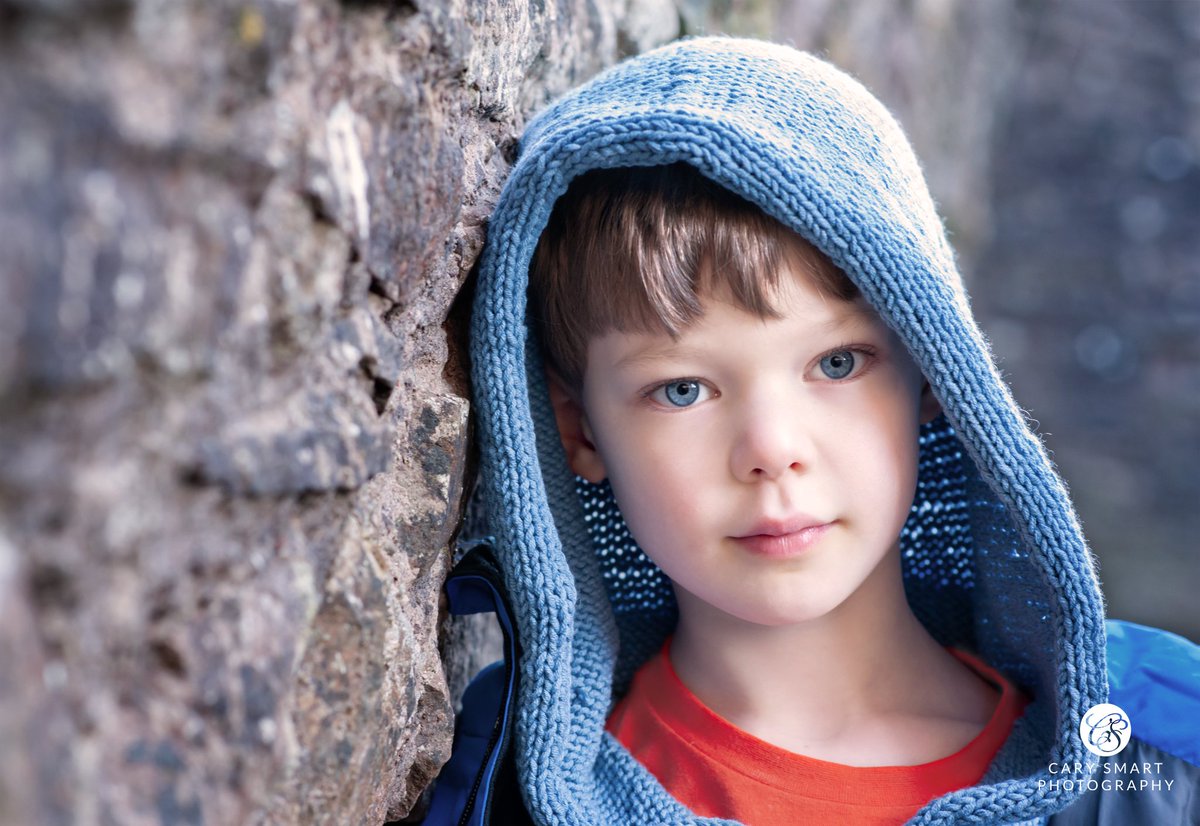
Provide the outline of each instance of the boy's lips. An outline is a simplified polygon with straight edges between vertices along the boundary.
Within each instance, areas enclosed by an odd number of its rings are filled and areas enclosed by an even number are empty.
[[[832,524],[806,515],[799,515],[783,520],[763,520],[755,524],[747,534],[731,537],[740,547],[757,555],[776,558],[793,557],[804,552],[823,535]]]
[[[744,533],[733,538],[745,538],[757,536],[764,536],[775,537],[789,535],[813,527],[824,525],[826,521],[804,514],[797,514],[783,519],[764,518],[753,524],[751,528]]]

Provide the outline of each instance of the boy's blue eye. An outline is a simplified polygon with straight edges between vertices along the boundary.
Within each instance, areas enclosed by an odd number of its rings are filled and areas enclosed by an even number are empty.
[[[700,383],[693,381],[675,381],[661,387],[667,400],[672,406],[685,407],[694,403],[700,395]]]
[[[850,350],[840,350],[823,357],[820,363],[821,368],[830,379],[843,379],[853,371],[855,364],[855,354]]]

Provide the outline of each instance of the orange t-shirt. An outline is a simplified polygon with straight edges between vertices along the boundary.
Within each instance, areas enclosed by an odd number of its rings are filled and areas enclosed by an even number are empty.
[[[750,826],[805,823],[869,825],[902,824],[934,797],[978,783],[1014,725],[1028,701],[1007,679],[973,656],[950,648],[951,653],[1000,690],[1002,695],[988,723],[978,736],[956,753],[933,762],[912,766],[856,767],[806,757],[771,744],[741,730],[706,707],[679,679],[667,657],[669,642],[636,673],[630,690],[610,714],[606,728],[661,782],[668,792],[699,815],[736,819]]]

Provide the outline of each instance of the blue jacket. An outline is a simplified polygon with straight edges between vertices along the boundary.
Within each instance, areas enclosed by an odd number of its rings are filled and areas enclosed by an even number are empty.
[[[901,540],[908,597],[915,613],[939,642],[973,650],[1034,698],[979,784],[932,800],[911,823],[1040,823],[1197,822],[1200,660],[1194,646],[1179,638],[1131,625],[1106,623],[1093,562],[1064,485],[1011,395],[975,321],[950,247],[913,152],[894,118],[860,84],[826,62],[780,45],[729,38],[697,38],[678,42],[628,60],[553,103],[531,123],[492,219],[480,268],[471,331],[473,397],[480,444],[480,496],[497,566],[478,565],[460,585],[470,611],[496,600],[507,603],[509,660],[472,687],[448,781],[441,784],[429,822],[481,822],[506,784],[495,781],[508,748],[511,777],[532,820],[540,824],[715,824],[686,810],[603,727],[609,711],[639,665],[660,647],[676,618],[672,592],[665,578],[632,541],[608,488],[572,477],[563,455],[541,368],[541,352],[526,320],[527,272],[534,248],[554,204],[573,178],[593,168],[686,162],[807,238],[845,272],[907,346],[941,403],[943,415],[922,427],[918,492]],[[1080,724],[1093,708],[1110,701],[1125,710],[1133,728],[1102,721],[1091,731],[1126,740],[1125,750],[1102,761],[1086,747]],[[1095,785],[1118,775],[1103,765],[1134,761],[1162,764],[1153,779],[1174,779],[1171,791]]]

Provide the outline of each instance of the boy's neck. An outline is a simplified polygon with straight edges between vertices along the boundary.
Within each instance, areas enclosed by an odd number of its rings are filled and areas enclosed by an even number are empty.
[[[708,606],[680,593],[680,620],[670,648],[671,664],[685,685],[709,708],[741,729],[784,748],[818,758],[855,765],[910,764],[945,757],[944,744],[916,744],[914,753],[890,752],[892,759],[879,762],[869,755],[855,755],[874,741],[892,723],[951,719],[977,730],[990,716],[996,693],[938,644],[912,613],[904,593],[897,554],[894,560],[884,562],[842,605],[820,618],[790,626],[768,628],[705,610]]]

